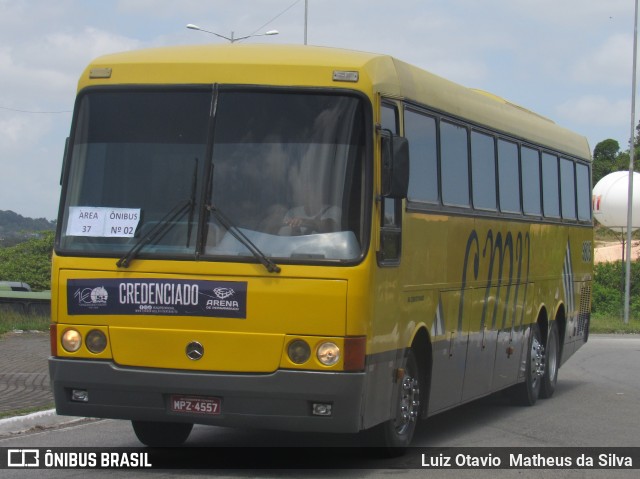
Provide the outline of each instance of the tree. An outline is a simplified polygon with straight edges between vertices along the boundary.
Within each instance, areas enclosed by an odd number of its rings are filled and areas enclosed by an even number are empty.
[[[12,247],[4,248],[0,248],[0,280],[23,282],[29,284],[35,291],[50,290],[51,263],[51,259],[53,248],[54,236],[54,232],[50,231],[43,231],[36,237]]]
[[[613,172],[620,171],[627,171],[629,168],[630,154],[630,149],[621,152],[619,142],[613,139],[606,139],[597,144],[593,152],[592,176],[594,185],[605,176]],[[640,171],[640,121],[636,127],[636,131],[634,139],[634,171]]]
[[[620,154],[620,146],[617,140],[607,139],[597,144],[594,150],[593,155],[592,176],[593,174],[593,185],[597,184],[599,180],[611,172],[618,171],[618,161]]]

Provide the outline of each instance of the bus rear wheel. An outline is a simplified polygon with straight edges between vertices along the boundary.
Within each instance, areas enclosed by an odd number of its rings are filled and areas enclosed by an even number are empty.
[[[135,433],[140,442],[150,447],[173,447],[182,445],[188,437],[194,424],[188,423],[152,422],[142,421],[137,421],[133,420],[132,425]]]
[[[559,341],[558,330],[556,322],[552,322],[549,329],[547,345],[545,353],[545,372],[541,382],[540,398],[544,399],[549,398],[554,394],[557,382],[559,363]]]
[[[512,398],[517,404],[525,406],[533,406],[539,397],[543,378],[545,371],[545,349],[542,340],[538,324],[533,324],[531,327],[527,351],[525,378],[524,382],[516,385],[512,390]]]

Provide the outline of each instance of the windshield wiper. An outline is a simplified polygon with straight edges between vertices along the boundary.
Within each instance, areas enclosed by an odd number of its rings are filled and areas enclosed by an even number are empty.
[[[139,239],[133,246],[126,255],[119,259],[116,263],[117,267],[122,267],[127,268],[132,260],[145,245],[149,243],[175,225],[176,220],[184,214],[191,208],[193,208],[192,199],[182,200],[176,205],[159,221],[150,229],[148,233]]]
[[[198,173],[198,165],[199,161],[198,158],[194,158],[195,163],[194,168],[192,182],[190,204],[187,231],[186,248],[188,248],[190,244],[192,232],[194,212],[195,212],[197,181]]]
[[[271,273],[281,273],[281,268],[270,259],[237,227],[214,205],[211,204],[206,207],[230,234],[249,250],[256,259]]]

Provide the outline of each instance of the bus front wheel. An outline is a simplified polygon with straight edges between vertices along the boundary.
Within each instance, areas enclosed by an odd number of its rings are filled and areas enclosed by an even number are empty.
[[[140,442],[150,447],[173,447],[182,445],[188,437],[194,424],[188,423],[152,422],[142,421],[131,421],[135,433]]]
[[[421,406],[420,397],[421,377],[420,370],[414,351],[409,348],[406,360],[403,377],[397,381],[396,387],[395,414],[391,419],[381,424],[372,430],[374,445],[389,449],[389,455],[399,455],[411,444],[416,428],[420,413]]]

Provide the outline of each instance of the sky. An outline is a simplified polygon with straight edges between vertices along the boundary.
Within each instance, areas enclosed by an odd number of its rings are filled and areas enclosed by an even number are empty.
[[[634,0],[393,0],[308,0],[307,44],[388,54],[468,87],[489,91],[549,118],[587,137],[592,150],[599,142],[612,137],[626,150],[631,132],[632,63]],[[305,0],[0,0],[0,210],[11,210],[26,217],[56,219],[58,210],[60,173],[65,140],[69,132],[78,77],[92,59],[103,54],[141,48],[183,44],[224,43],[222,38],[185,28],[190,23],[229,37],[232,31],[236,37],[277,29],[278,36],[255,37],[247,41],[263,43],[304,44]]]

